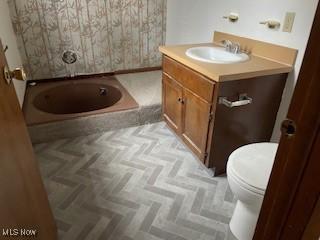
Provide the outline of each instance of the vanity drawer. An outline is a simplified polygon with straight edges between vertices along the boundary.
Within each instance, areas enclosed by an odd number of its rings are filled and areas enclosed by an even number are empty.
[[[210,80],[198,73],[181,64],[170,58],[164,55],[163,60],[163,71],[180,83],[186,88],[205,100],[210,103],[213,102],[214,82]]]

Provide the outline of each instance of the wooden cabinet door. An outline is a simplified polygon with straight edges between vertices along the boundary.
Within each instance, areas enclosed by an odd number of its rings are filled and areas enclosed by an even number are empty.
[[[179,134],[181,133],[182,111],[182,94],[183,92],[182,87],[179,83],[174,80],[170,78],[165,74],[163,74],[163,114],[164,118],[169,126],[177,133]]]
[[[190,91],[184,88],[183,103],[183,114],[182,133],[182,137],[185,142],[193,151],[200,159],[202,161],[204,161],[206,153],[206,147],[210,117],[211,104],[202,99]]]

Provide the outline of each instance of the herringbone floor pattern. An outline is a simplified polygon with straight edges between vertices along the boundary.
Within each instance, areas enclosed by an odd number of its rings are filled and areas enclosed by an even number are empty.
[[[181,240],[185,239],[218,240],[226,239],[228,225],[234,206],[234,198],[229,188],[225,177],[211,178],[207,171],[167,127],[164,123],[148,125],[59,141],[44,144],[36,145],[35,150],[45,184],[58,227],[60,239],[69,240],[78,240],[83,239],[102,240],[111,239],[128,240],[133,239],[138,240],[169,239]]]

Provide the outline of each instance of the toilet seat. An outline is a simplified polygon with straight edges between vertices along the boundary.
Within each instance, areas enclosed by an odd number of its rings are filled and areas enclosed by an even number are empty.
[[[240,186],[246,189],[255,193],[263,196],[265,192],[269,179],[277,150],[278,144],[274,143],[257,143],[244,146],[239,148],[232,153],[229,158],[228,165],[229,176],[233,178]]]
[[[265,190],[257,188],[245,182],[240,178],[237,175],[232,169],[231,167],[228,172],[228,176],[234,180],[238,185],[246,190],[247,190],[256,194],[263,197],[265,193]]]

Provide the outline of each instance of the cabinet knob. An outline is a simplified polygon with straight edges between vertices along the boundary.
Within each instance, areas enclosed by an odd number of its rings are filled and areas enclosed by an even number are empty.
[[[178,98],[178,102],[181,102],[179,103],[184,104],[184,100],[182,98]]]

